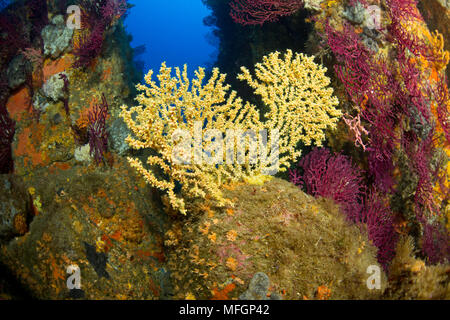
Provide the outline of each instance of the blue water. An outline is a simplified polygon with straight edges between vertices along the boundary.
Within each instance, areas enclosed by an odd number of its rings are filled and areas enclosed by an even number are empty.
[[[9,0],[0,0],[0,11],[1,11],[9,5],[11,1]]]
[[[187,63],[189,75],[192,79],[193,72],[198,66],[207,67],[214,63],[216,49],[207,39],[210,34],[211,30],[203,24],[203,19],[210,14],[209,10],[203,5],[201,0],[129,0],[128,2],[135,5],[129,12],[125,24],[129,33],[133,36],[132,47],[137,47],[144,44],[147,50],[137,58],[144,61],[144,74],[151,68],[157,74],[162,62],[166,61],[168,67],[182,66]]]

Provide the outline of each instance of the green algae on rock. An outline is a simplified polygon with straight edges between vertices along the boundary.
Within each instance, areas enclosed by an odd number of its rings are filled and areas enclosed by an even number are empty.
[[[366,269],[372,265],[378,266],[375,247],[371,245],[364,230],[360,231],[359,227],[348,222],[335,204],[325,199],[316,199],[304,193],[294,185],[283,180],[275,178],[261,186],[244,184],[228,186],[224,192],[227,197],[233,200],[235,206],[224,209],[209,207],[207,202],[193,206],[190,210],[195,212],[191,218],[176,220],[171,230],[167,232],[165,244],[168,248],[168,264],[172,272],[176,298],[182,299],[188,296],[193,296],[198,299],[223,298],[237,298],[249,287],[249,283],[256,273],[263,272],[269,277],[271,284],[268,296],[281,295],[283,299],[306,299],[320,298],[320,287],[331,291],[330,299],[371,299],[380,298],[386,283],[386,277],[382,274],[382,290],[368,290],[366,282],[369,276]]]
[[[81,167],[49,170],[41,169],[35,176],[25,179],[23,194],[28,192],[31,200],[40,198],[34,207],[33,217],[27,233],[14,238],[2,245],[0,251],[0,260],[29,291],[34,298],[43,299],[71,299],[72,295],[67,286],[66,281],[69,275],[66,271],[69,266],[75,265],[80,268],[82,290],[86,299],[157,299],[166,297],[170,292],[162,249],[162,237],[165,224],[164,215],[160,215],[157,202],[153,199],[151,190],[142,182],[144,189],[136,189],[135,184],[141,181],[125,163],[117,162],[113,168]],[[86,248],[93,249],[98,257],[103,257],[103,265],[97,264],[91,251]],[[4,186],[0,185],[3,193]]]

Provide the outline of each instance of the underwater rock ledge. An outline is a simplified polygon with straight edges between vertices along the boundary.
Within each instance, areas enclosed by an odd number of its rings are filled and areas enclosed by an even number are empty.
[[[312,299],[316,298],[343,299],[376,299],[381,297],[382,290],[368,290],[366,283],[368,277],[367,268],[371,265],[379,266],[376,257],[376,248],[369,243],[366,233],[348,222],[335,204],[328,200],[315,198],[306,194],[297,187],[287,181],[275,178],[261,186],[244,184],[229,185],[224,192],[225,196],[233,200],[236,206],[223,209],[211,208],[207,201],[191,208],[192,218],[175,220],[173,227],[166,234],[165,244],[169,249],[167,255],[175,290],[175,298],[180,299],[191,297],[198,299],[229,299],[238,298],[248,287],[253,276],[260,271],[269,276],[271,284],[267,297],[274,295],[286,299]],[[382,286],[386,286],[386,278],[383,273]],[[324,296],[323,291],[329,292]]]

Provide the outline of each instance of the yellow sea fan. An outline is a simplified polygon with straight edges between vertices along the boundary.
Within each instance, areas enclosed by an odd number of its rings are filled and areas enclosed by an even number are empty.
[[[269,119],[264,124],[266,128],[278,129],[280,133],[280,166],[288,167],[288,160],[295,161],[300,155],[300,151],[293,150],[300,141],[307,145],[315,144],[320,147],[325,137],[324,131],[328,126],[334,129],[343,112],[335,108],[339,103],[338,98],[333,95],[333,88],[329,87],[330,80],[325,74],[327,69],[315,63],[313,56],[307,56],[301,53],[293,54],[292,50],[287,50],[284,59],[280,58],[280,52],[275,52],[263,57],[263,63],[257,63],[255,67],[255,79],[245,67],[241,68],[242,73],[238,75],[238,79],[246,81],[254,90],[256,95],[260,95],[265,105],[271,109],[265,116]]]
[[[224,85],[225,75],[219,73],[218,69],[213,70],[211,78],[204,85],[205,72],[203,68],[199,68],[195,73],[197,77],[191,81],[187,78],[187,66],[182,70],[176,67],[176,77],[171,77],[171,69],[163,63],[158,76],[159,84],[152,80],[152,70],[145,77],[146,83],[150,86],[138,85],[137,89],[142,92],[137,98],[140,105],[129,109],[122,105],[122,117],[134,134],[125,140],[135,149],[149,148],[158,151],[158,155],[150,156],[147,160],[147,165],[158,167],[169,179],[160,179],[155,175],[153,170],[146,169],[140,159],[128,158],[130,165],[143,175],[147,182],[158,189],[166,191],[171,205],[182,213],[186,213],[184,200],[175,193],[176,180],[181,183],[183,197],[196,198],[204,198],[208,195],[219,207],[231,203],[223,198],[219,187],[224,182],[242,179],[244,174],[251,172],[249,164],[240,165],[225,163],[219,166],[214,163],[210,164],[203,161],[201,153],[210,149],[214,142],[210,139],[201,139],[194,149],[188,140],[188,151],[182,154],[178,150],[185,151],[172,139],[177,132],[181,132],[195,138],[200,130],[200,135],[207,130],[215,130],[220,129],[224,132],[239,129],[244,130],[251,129],[257,132],[260,125],[259,120],[259,114],[255,107],[248,103],[244,105],[234,92],[228,95],[229,85]],[[183,159],[187,161],[175,161]]]
[[[251,183],[261,184],[268,180],[267,174],[285,171],[289,164],[289,160],[295,161],[301,154],[295,147],[301,141],[308,145],[315,143],[320,146],[325,137],[324,130],[329,126],[334,127],[342,112],[336,108],[338,101],[329,85],[330,81],[325,75],[326,69],[314,63],[313,58],[297,53],[294,59],[292,51],[288,50],[283,60],[279,59],[279,52],[273,53],[263,58],[263,64],[256,64],[256,76],[258,80],[254,80],[246,68],[238,78],[247,81],[263,99],[271,110],[264,116],[268,121],[262,122],[255,106],[243,102],[234,91],[229,93],[230,86],[225,84],[225,75],[214,68],[210,79],[205,82],[205,72],[203,68],[198,69],[193,80],[188,80],[186,64],[183,70],[175,67],[175,78],[171,74],[172,70],[163,63],[157,76],[159,84],[152,80],[153,70],[144,77],[148,86],[138,84],[137,89],[141,92],[136,99],[140,105],[133,107],[122,106],[121,116],[133,134],[127,137],[126,141],[134,149],[153,149],[157,153],[147,158],[146,165],[138,158],[128,158],[129,165],[136,169],[150,185],[166,192],[169,203],[175,209],[186,215],[185,198],[210,198],[217,207],[232,206],[232,202],[224,198],[220,189],[221,185],[244,180]],[[222,141],[226,148],[222,154],[215,147]],[[181,184],[181,192],[175,192],[177,182]],[[217,162],[203,161],[206,153],[208,161],[213,157]],[[249,138],[243,134],[256,133]],[[265,131],[267,142],[262,137]],[[215,132],[212,138],[207,134]],[[270,131],[270,144],[267,138]],[[157,167],[160,174],[156,174]]]

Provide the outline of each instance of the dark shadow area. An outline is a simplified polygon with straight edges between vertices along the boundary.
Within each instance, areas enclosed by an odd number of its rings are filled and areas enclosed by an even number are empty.
[[[11,299],[18,300],[32,300],[33,298],[29,292],[14,276],[4,265],[0,263],[0,300],[7,300]]]
[[[236,79],[236,75],[240,72],[240,67],[244,66],[252,70],[255,64],[261,61],[262,57],[273,51],[278,51],[282,52],[289,48],[295,52],[305,52],[306,42],[312,29],[312,25],[304,21],[308,14],[305,10],[300,10],[291,16],[283,17],[275,23],[267,23],[262,26],[243,26],[235,23],[229,15],[230,11],[229,1],[225,0],[202,0],[205,5],[212,11],[212,14],[204,19],[204,24],[209,27],[213,28],[212,34],[218,38],[218,55],[215,66],[220,68],[221,73],[227,73],[227,83],[231,84],[233,89],[237,91],[239,96],[244,99],[260,105],[259,101],[253,96],[253,91],[247,85]]]

